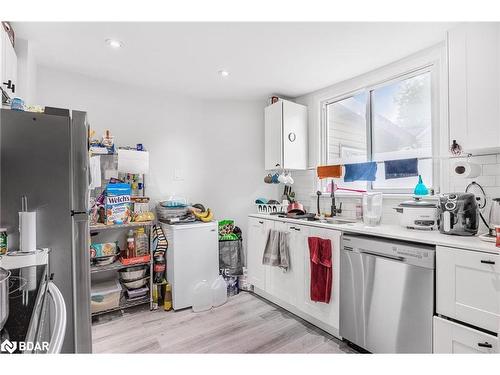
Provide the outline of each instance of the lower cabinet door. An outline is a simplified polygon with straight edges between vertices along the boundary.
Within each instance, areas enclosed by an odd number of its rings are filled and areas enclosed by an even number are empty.
[[[498,338],[494,336],[442,318],[434,317],[433,350],[434,353],[449,354],[456,353],[461,354],[498,353]]]
[[[247,264],[248,280],[253,286],[262,290],[265,290],[266,286],[266,266],[262,265],[263,254],[266,243],[269,230],[274,228],[274,221],[257,218],[249,218],[247,249]]]
[[[276,222],[275,229],[288,233],[289,239],[289,267],[287,271],[279,267],[273,266],[267,266],[266,279],[266,292],[286,303],[296,306],[299,295],[298,290],[301,289],[299,284],[300,280],[300,273],[303,269],[302,248],[308,233],[308,227],[286,223]]]
[[[341,232],[334,230],[310,227],[310,230],[302,240],[301,248],[302,260],[302,265],[303,269],[300,275],[299,286],[300,284],[297,307],[305,313],[310,315],[324,323],[329,325],[337,329],[339,328],[339,281],[341,238]],[[332,285],[331,298],[329,304],[325,303],[312,301],[310,297],[311,277],[310,256],[308,242],[308,237],[317,237],[331,240],[333,264],[332,269]]]
[[[436,254],[436,310],[438,314],[452,318],[492,332],[498,332],[500,317],[500,259],[499,255],[438,246]]]

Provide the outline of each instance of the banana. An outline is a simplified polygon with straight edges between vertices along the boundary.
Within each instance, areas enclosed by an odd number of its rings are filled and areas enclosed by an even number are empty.
[[[200,218],[204,216],[205,213],[204,212],[200,212],[193,210],[192,212],[196,218],[200,219]]]
[[[206,211],[208,212],[207,216],[201,218],[201,221],[206,222],[211,222],[213,218],[213,213],[209,210]]]
[[[208,222],[212,221],[213,215],[213,214],[210,209],[208,209],[204,212],[202,212],[192,211],[194,215],[197,219],[202,221],[204,222]]]

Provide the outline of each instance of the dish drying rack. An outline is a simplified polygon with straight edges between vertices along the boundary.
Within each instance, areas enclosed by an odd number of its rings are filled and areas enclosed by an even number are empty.
[[[260,204],[256,204],[258,214],[262,214],[283,213],[287,212],[286,211],[286,207],[285,207],[281,204],[268,204],[258,203]]]

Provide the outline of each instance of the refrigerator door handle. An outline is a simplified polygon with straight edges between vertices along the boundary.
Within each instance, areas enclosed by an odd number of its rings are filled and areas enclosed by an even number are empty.
[[[89,188],[89,165],[88,142],[88,131],[87,116],[85,112],[72,110],[71,129],[71,156],[72,160],[71,165],[73,180],[72,184],[73,188],[73,198],[72,209],[76,212],[88,212],[88,202],[89,198],[88,194]]]

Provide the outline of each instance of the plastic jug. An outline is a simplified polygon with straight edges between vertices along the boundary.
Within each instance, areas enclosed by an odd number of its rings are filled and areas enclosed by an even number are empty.
[[[227,295],[227,284],[222,275],[220,275],[212,284],[211,288],[212,292],[212,303],[213,307],[217,307],[222,305],[226,303],[228,298]]]
[[[210,310],[212,307],[212,292],[209,284],[206,280],[202,280],[195,285],[193,292],[193,301],[192,308],[193,312],[200,312]]]

